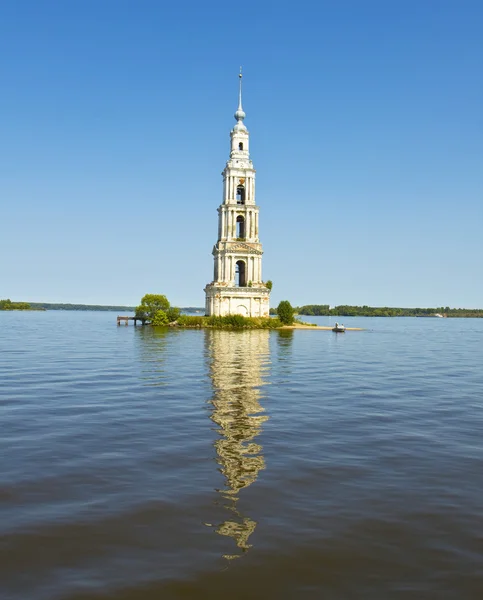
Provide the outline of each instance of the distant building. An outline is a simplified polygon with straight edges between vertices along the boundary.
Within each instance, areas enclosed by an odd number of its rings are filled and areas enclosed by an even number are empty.
[[[249,154],[249,133],[244,123],[245,115],[242,106],[242,73],[239,77],[239,104],[234,116],[237,121],[230,134],[231,140],[230,158],[227,162],[223,174],[223,200],[218,210],[218,240],[213,249],[214,263],[214,280],[205,287],[206,301],[206,314],[222,316],[232,314],[257,317],[269,315],[269,301],[270,291],[262,281],[262,246],[259,240],[259,208],[255,203],[255,170]]]

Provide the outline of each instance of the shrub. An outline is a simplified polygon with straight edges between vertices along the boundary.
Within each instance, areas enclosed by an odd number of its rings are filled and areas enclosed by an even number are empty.
[[[207,320],[206,317],[202,316],[180,315],[177,321],[179,326],[184,327],[204,327]]]
[[[271,280],[267,280],[269,281],[265,282],[265,286],[271,291],[273,286],[273,284]]]
[[[269,318],[268,321],[268,327],[271,328],[278,328],[282,326],[282,324],[279,318],[277,317],[275,318]]]
[[[280,320],[284,325],[289,325],[293,323],[294,319],[294,310],[289,301],[284,300],[279,303],[277,309],[277,313]]]
[[[236,314],[231,315],[221,316],[212,316],[207,319],[207,325],[211,327],[219,328],[224,329],[235,329],[248,328],[253,325],[251,324],[252,319]]]
[[[235,315],[219,316],[211,316],[206,319],[206,326],[221,329],[261,329],[276,328],[281,326],[279,319],[272,319],[268,317],[245,317],[241,315],[233,314]]]
[[[167,325],[169,321],[168,316],[166,312],[162,310],[158,310],[154,315],[152,318],[152,325],[155,326],[162,326]]]
[[[180,314],[180,309],[176,307],[171,307],[166,311],[167,317],[169,322],[173,322],[177,320],[179,318]]]
[[[243,328],[249,325],[247,318],[241,315],[237,314],[229,315],[220,318],[223,320],[223,325],[230,327],[237,328]]]

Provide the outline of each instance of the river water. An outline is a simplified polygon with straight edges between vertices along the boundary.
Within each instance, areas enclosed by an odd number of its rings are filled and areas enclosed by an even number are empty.
[[[255,331],[237,332],[116,327],[115,313],[51,312],[0,313],[0,599],[5,600],[123,600],[247,598],[398,599],[483,599],[483,319],[343,318],[345,325],[362,326],[366,331],[335,334],[329,331]],[[328,325],[328,317],[310,320]]]

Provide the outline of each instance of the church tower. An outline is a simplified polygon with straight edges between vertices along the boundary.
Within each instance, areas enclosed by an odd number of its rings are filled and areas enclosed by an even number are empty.
[[[239,80],[239,104],[234,116],[237,121],[230,134],[231,140],[230,157],[223,172],[223,196],[222,203],[218,209],[218,240],[213,249],[214,263],[214,280],[206,286],[206,315],[214,315],[221,316],[233,314],[256,317],[269,317],[269,291],[262,280],[262,246],[259,239],[259,209],[255,201],[255,170],[249,154],[249,133],[244,123],[245,115],[242,106],[242,75],[240,71]]]

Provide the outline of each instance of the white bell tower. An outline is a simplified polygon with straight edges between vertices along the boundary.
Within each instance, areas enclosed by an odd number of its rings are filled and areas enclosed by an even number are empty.
[[[259,208],[255,202],[255,170],[249,154],[249,133],[244,123],[245,115],[242,106],[242,74],[240,69],[239,80],[239,104],[234,116],[237,121],[230,134],[231,140],[230,158],[227,162],[223,173],[223,199],[218,211],[218,240],[213,249],[214,263],[214,280],[206,286],[206,315],[215,315],[222,316],[232,314],[257,317],[269,315],[269,299],[270,291],[262,281],[262,246],[259,239]]]

